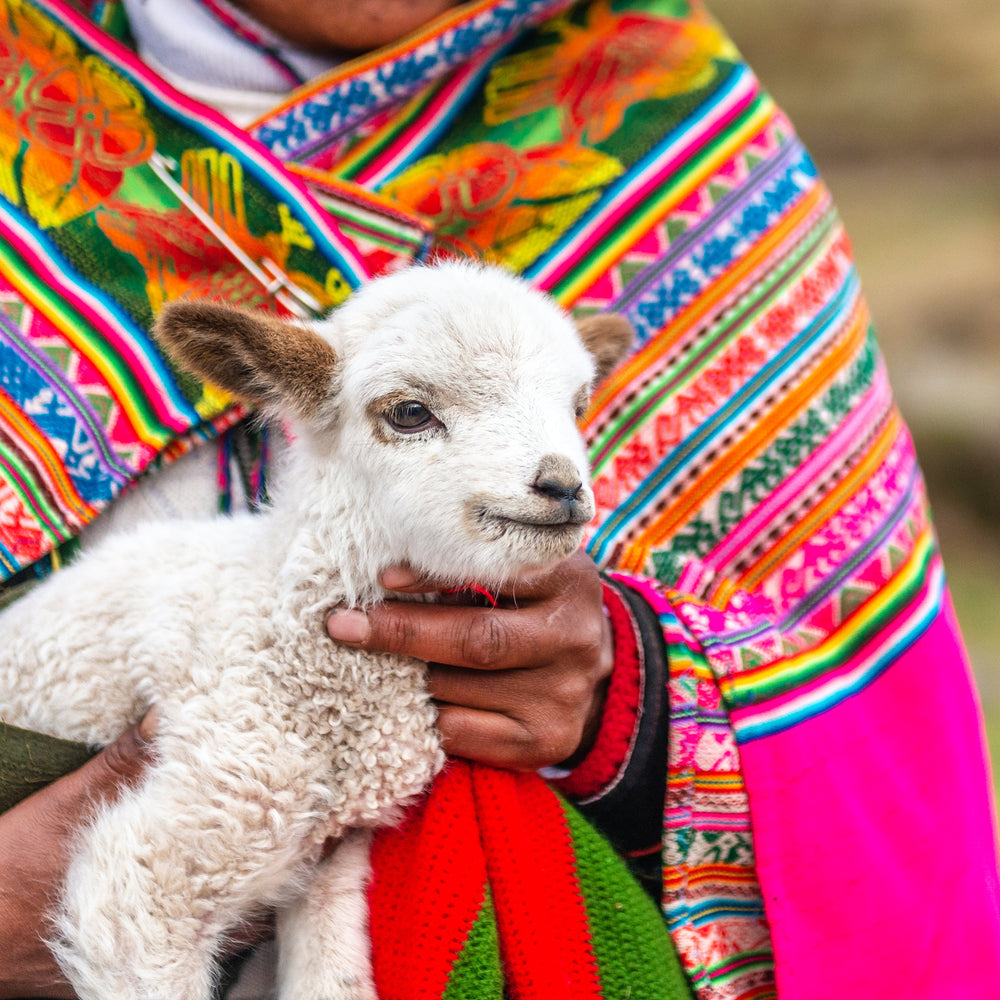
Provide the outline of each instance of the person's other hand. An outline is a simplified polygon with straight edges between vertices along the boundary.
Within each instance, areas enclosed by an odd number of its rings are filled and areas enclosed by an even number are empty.
[[[387,602],[366,611],[336,610],[328,620],[328,631],[335,640],[370,651],[406,654],[429,662],[429,688],[439,707],[438,723],[447,753],[502,767],[529,770],[582,758],[596,736],[614,656],[610,625],[604,613],[600,580],[592,560],[582,551],[551,569],[521,580],[499,597],[497,608],[448,603]],[[402,593],[433,592],[441,587],[403,567],[392,567],[381,576],[385,588]]]
[[[155,710],[80,768],[31,795],[0,816],[0,998],[71,998],[75,994],[61,975],[44,941],[50,930],[47,921],[65,875],[77,831],[103,802],[113,801],[126,786],[135,786],[152,756],[151,741],[156,730]]]

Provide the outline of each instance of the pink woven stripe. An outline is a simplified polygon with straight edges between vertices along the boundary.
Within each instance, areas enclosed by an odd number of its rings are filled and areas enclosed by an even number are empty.
[[[98,295],[89,293],[83,285],[73,280],[49,255],[47,247],[12,217],[0,214],[0,237],[17,252],[34,275],[43,276],[46,284],[98,331],[124,362],[132,376],[142,385],[145,396],[166,428],[175,433],[183,433],[192,425],[190,415],[175,405],[176,390],[164,380],[151,362],[154,356],[143,352],[115,314]],[[161,434],[153,443],[162,444],[167,438]]]
[[[885,1000],[896,996],[952,1000],[1000,995],[1000,919],[996,844],[981,720],[950,603],[946,600],[941,613],[919,641],[870,687],[827,712],[782,733],[752,742],[741,750],[752,810],[757,866],[775,946],[779,995],[794,1000]]]
[[[826,481],[832,471],[843,467],[845,456],[868,436],[892,405],[892,394],[884,371],[881,367],[871,388],[856,408],[838,429],[787,479],[751,511],[723,540],[717,547],[703,557],[703,561],[719,569],[740,556],[752,546],[757,536],[765,533],[770,524],[788,513],[798,499],[810,492],[810,484]]]

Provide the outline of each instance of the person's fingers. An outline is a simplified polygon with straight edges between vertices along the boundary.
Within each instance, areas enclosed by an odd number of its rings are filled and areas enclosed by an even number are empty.
[[[506,671],[502,676],[492,671],[484,671],[453,666],[448,664],[432,663],[428,665],[427,687],[433,699],[440,704],[464,705],[471,708],[505,712],[510,712],[513,703],[520,703],[525,699],[521,689],[527,686],[517,670]]]
[[[440,664],[430,664],[428,674],[428,687],[433,698],[439,703],[463,705],[471,708],[491,710],[526,720],[544,720],[546,716],[572,715],[582,703],[587,705],[595,682],[589,674],[569,667],[553,667],[542,670],[531,668],[508,670],[501,675],[495,672],[461,668]]]
[[[442,662],[473,669],[498,670],[544,662],[550,642],[535,617],[518,611],[447,605],[414,604],[403,602],[388,602],[364,612],[356,609],[336,610],[328,618],[327,629],[332,638],[347,644],[378,652],[403,654],[427,661]]]
[[[514,670],[499,674],[432,664],[428,676],[429,689],[439,707],[439,729],[448,740],[446,747],[449,753],[504,766],[532,769],[561,762],[575,755],[596,711],[603,705],[603,696],[594,702],[607,685],[590,674],[566,667]],[[497,717],[505,717],[509,723],[498,722]]]
[[[389,590],[404,593],[428,593],[440,590],[440,585],[426,577],[422,576],[408,566],[402,565],[389,567],[382,572],[379,577],[381,585]]]
[[[106,787],[116,789],[124,785],[133,785],[144,771],[152,757],[153,743],[158,723],[158,715],[155,708],[149,711],[140,722],[126,731],[81,769],[92,768],[95,773],[88,776],[96,791]]]
[[[510,582],[506,587],[495,593],[485,590],[472,583],[459,587],[417,573],[407,566],[397,566],[388,568],[380,574],[380,583],[388,590],[394,593],[415,595],[434,594],[436,603],[453,604],[478,604],[482,606],[494,606],[506,597],[506,591],[516,592],[520,591],[520,580]]]
[[[428,662],[428,688],[439,708],[439,725],[448,753],[502,766],[527,770],[577,759],[591,747],[599,727],[614,658],[613,636],[603,606],[602,584],[595,566],[582,551],[558,565],[515,581],[498,595],[497,608],[470,605],[468,594],[451,595],[451,604],[389,601],[366,610],[336,609],[326,624],[332,638],[366,651],[405,654]],[[393,567],[382,573],[383,586],[415,594],[439,587],[407,567]]]
[[[513,601],[522,600],[537,600],[557,592],[573,578],[596,580],[593,562],[583,550],[579,550],[558,565],[541,570],[526,571],[500,589],[495,596]],[[449,589],[445,583],[422,575],[405,564],[386,568],[380,575],[380,583],[390,591],[413,594],[439,593]]]
[[[459,706],[444,705],[439,708],[438,725],[446,753],[497,767],[524,770],[536,770],[536,740],[528,728],[518,720],[496,713]],[[559,750],[554,750],[555,759],[559,759]]]
[[[585,555],[580,561],[575,557],[541,577],[525,581],[519,595],[514,591],[515,606],[488,608],[392,601],[366,609],[335,609],[326,622],[329,635],[335,640],[371,651],[408,655],[422,660],[472,668],[496,670],[540,665],[562,656],[584,663],[592,660],[602,641],[600,583],[592,563]],[[597,613],[581,614],[581,609],[588,604]]]

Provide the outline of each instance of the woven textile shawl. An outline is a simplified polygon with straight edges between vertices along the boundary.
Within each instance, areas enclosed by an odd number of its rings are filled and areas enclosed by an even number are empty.
[[[369,211],[370,198],[341,199],[328,193],[322,210],[272,157],[212,112],[191,105],[158,81],[119,45],[66,8],[6,0],[0,4],[0,450],[0,579],[10,577],[59,549],[152,463],[171,459],[240,417],[221,394],[173,372],[147,334],[162,303],[186,294],[216,296],[281,312],[308,315],[335,305],[371,274],[372,254],[382,264],[415,256],[425,232],[393,212]]]
[[[84,523],[141,467],[215,428],[232,414],[208,389],[178,381],[144,336],[156,307],[185,291],[217,291],[282,310],[267,282],[298,289],[324,308],[385,267],[435,251],[477,254],[517,270],[576,313],[622,312],[639,331],[639,349],[600,388],[585,420],[599,511],[588,550],[658,613],[670,654],[670,744],[663,832],[663,912],[686,976],[701,999],[1000,996],[1000,924],[994,835],[977,706],[950,606],[912,444],[893,402],[845,235],[814,165],[786,120],[701,5],[674,0],[484,0],[460,6],[399,45],[354,60],[300,90],[244,134],[167,88],[103,33],[53,0],[0,0],[0,185],[5,196],[0,280],[4,281],[0,535],[9,572],[32,563]],[[406,858],[434,880],[413,820],[379,847],[373,913],[390,904]],[[499,887],[491,882],[445,973],[459,978],[465,946],[504,938]],[[485,846],[503,817],[478,813],[474,774],[457,799],[434,789],[425,815],[450,802],[454,827],[474,815]],[[376,970],[389,997],[385,957],[404,945],[387,918],[376,936]],[[281,274],[261,282],[235,259],[215,230]],[[207,228],[153,167],[155,148],[173,165],[168,174],[214,224]],[[512,816],[524,805],[508,788]],[[439,979],[420,996],[446,992]]]

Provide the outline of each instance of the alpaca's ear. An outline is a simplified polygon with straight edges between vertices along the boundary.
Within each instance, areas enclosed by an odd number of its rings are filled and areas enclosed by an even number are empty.
[[[636,340],[635,330],[626,318],[616,314],[597,314],[575,321],[581,339],[594,358],[597,366],[595,384],[601,383],[623,359]]]
[[[179,301],[165,305],[156,322],[153,334],[181,367],[255,406],[275,406],[303,418],[313,416],[329,393],[337,359],[334,349],[313,331],[259,312],[252,312],[205,301]]]

